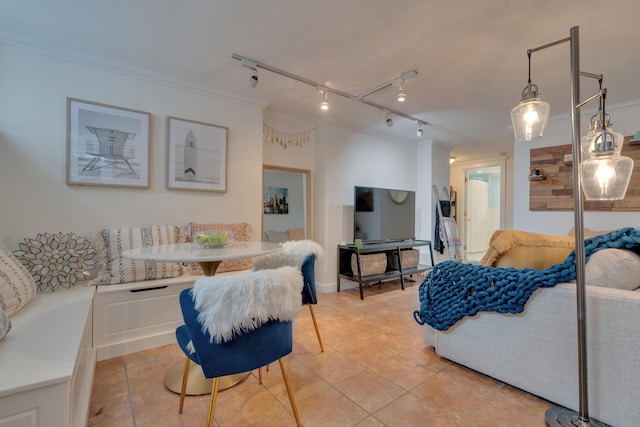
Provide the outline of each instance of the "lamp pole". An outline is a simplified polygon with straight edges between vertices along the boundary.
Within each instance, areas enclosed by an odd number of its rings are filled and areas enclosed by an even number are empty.
[[[579,61],[579,27],[571,27],[569,37],[526,51],[530,61],[531,53],[567,42],[570,44],[570,92],[573,171],[573,187],[575,243],[576,291],[576,309],[578,356],[579,413],[559,406],[550,408],[545,415],[547,423],[551,426],[582,427],[607,425],[589,418],[588,374],[585,278],[584,213],[584,200],[582,176],[582,158],[580,124],[580,107],[595,99],[603,97],[604,91],[580,103],[580,76],[603,79],[601,75],[580,72]],[[535,94],[531,93],[531,80],[529,75],[529,93],[524,93],[522,102],[512,110],[512,118],[516,132],[516,138],[530,140],[542,136],[542,131],[548,115],[548,104],[542,102],[538,99],[537,88]],[[528,128],[516,127],[516,123],[527,124]],[[529,122],[532,118],[543,123],[541,128],[536,122]]]
[[[579,109],[581,105],[580,100],[579,30],[577,26],[570,29],[570,37],[559,42],[569,41],[570,48],[571,111],[573,163],[575,248],[576,282],[577,332],[578,357],[579,401],[579,409],[578,413],[562,407],[551,407],[545,414],[546,421],[551,426],[581,427],[585,426],[607,426],[603,423],[589,418],[588,397],[588,372],[585,280],[584,212],[584,208],[581,175],[580,118]],[[540,48],[554,45],[554,43]]]

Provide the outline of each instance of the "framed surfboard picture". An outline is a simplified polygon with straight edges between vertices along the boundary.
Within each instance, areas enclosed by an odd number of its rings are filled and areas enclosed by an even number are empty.
[[[168,117],[167,124],[168,145],[167,168],[167,189],[221,192],[226,192],[227,160],[227,148],[228,128],[210,124],[173,117]]]

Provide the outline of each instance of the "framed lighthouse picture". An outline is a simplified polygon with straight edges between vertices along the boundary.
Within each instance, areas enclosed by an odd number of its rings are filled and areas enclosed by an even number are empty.
[[[228,129],[225,127],[173,117],[168,117],[167,125],[168,145],[167,168],[167,189],[174,189],[219,192],[226,192],[227,158],[227,147]]]
[[[71,98],[67,98],[67,184],[72,185],[120,186],[127,187],[149,188],[149,149],[150,113]]]

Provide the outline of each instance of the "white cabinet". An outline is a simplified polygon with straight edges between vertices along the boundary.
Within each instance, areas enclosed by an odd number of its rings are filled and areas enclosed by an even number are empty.
[[[39,294],[11,318],[13,328],[0,343],[0,427],[73,427],[86,426],[95,364],[95,352],[92,348],[92,302],[95,288],[78,287],[49,294]]]

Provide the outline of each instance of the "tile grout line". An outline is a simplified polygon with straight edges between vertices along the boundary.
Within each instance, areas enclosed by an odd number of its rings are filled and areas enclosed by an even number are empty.
[[[137,426],[134,407],[133,402],[129,379],[128,376],[128,369],[127,365],[126,360],[127,359],[123,358],[124,369],[125,379],[127,387],[127,391],[129,403],[129,406],[132,419],[132,427],[136,427]]]

